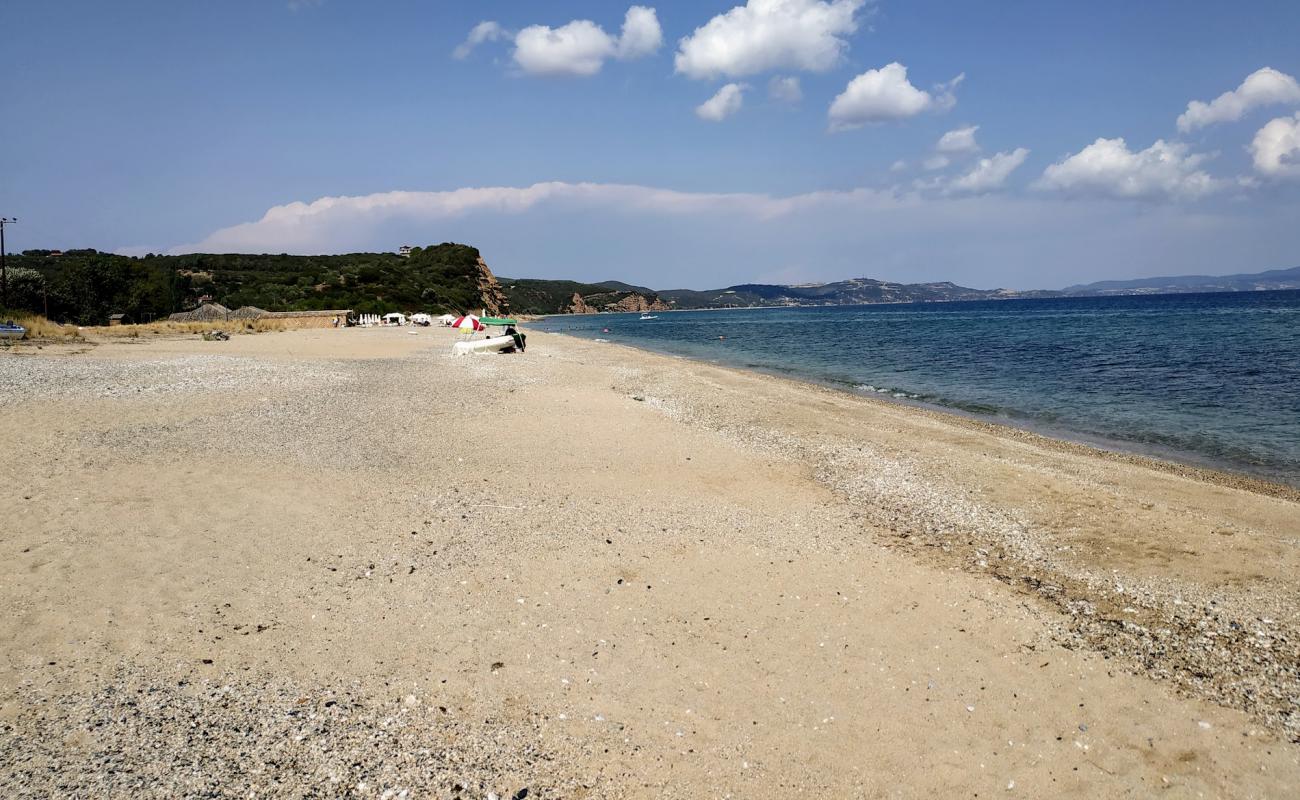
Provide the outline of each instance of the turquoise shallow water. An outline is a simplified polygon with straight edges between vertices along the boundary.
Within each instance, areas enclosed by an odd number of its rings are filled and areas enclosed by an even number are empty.
[[[634,314],[547,318],[534,327],[830,384],[852,391],[943,407],[1072,439],[1248,473],[1300,486],[1300,291],[1237,293],[660,313],[657,320],[642,321]]]

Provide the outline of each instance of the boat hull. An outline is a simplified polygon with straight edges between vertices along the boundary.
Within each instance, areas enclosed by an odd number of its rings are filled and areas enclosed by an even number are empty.
[[[466,355],[478,353],[494,353],[516,345],[513,336],[506,335],[497,337],[458,342],[453,345],[452,355]]]

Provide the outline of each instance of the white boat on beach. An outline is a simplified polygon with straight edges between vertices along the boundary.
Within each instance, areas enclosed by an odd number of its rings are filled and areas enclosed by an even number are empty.
[[[18,340],[24,338],[26,331],[25,327],[9,321],[4,323],[0,323],[0,339],[7,340]]]
[[[495,353],[516,345],[514,337],[510,335],[504,335],[495,337],[457,342],[453,345],[452,355],[465,355],[477,353]]]

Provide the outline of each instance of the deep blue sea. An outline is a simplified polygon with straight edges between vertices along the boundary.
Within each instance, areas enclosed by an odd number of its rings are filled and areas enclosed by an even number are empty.
[[[533,327],[828,384],[853,392],[946,408],[1074,440],[1253,474],[1300,487],[1300,291],[738,310],[660,312],[656,320],[640,321],[637,314],[550,317]]]

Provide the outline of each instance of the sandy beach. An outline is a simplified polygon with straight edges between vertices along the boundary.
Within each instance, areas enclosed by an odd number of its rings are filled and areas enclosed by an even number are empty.
[[[407,328],[289,331],[206,342],[195,337],[103,340],[0,352],[0,521],[0,793],[7,797],[311,796],[508,798],[885,797],[1288,797],[1300,782],[1300,492],[1256,481],[1149,461],[796,382],[556,335],[531,334],[526,355],[451,358],[451,331]]]

